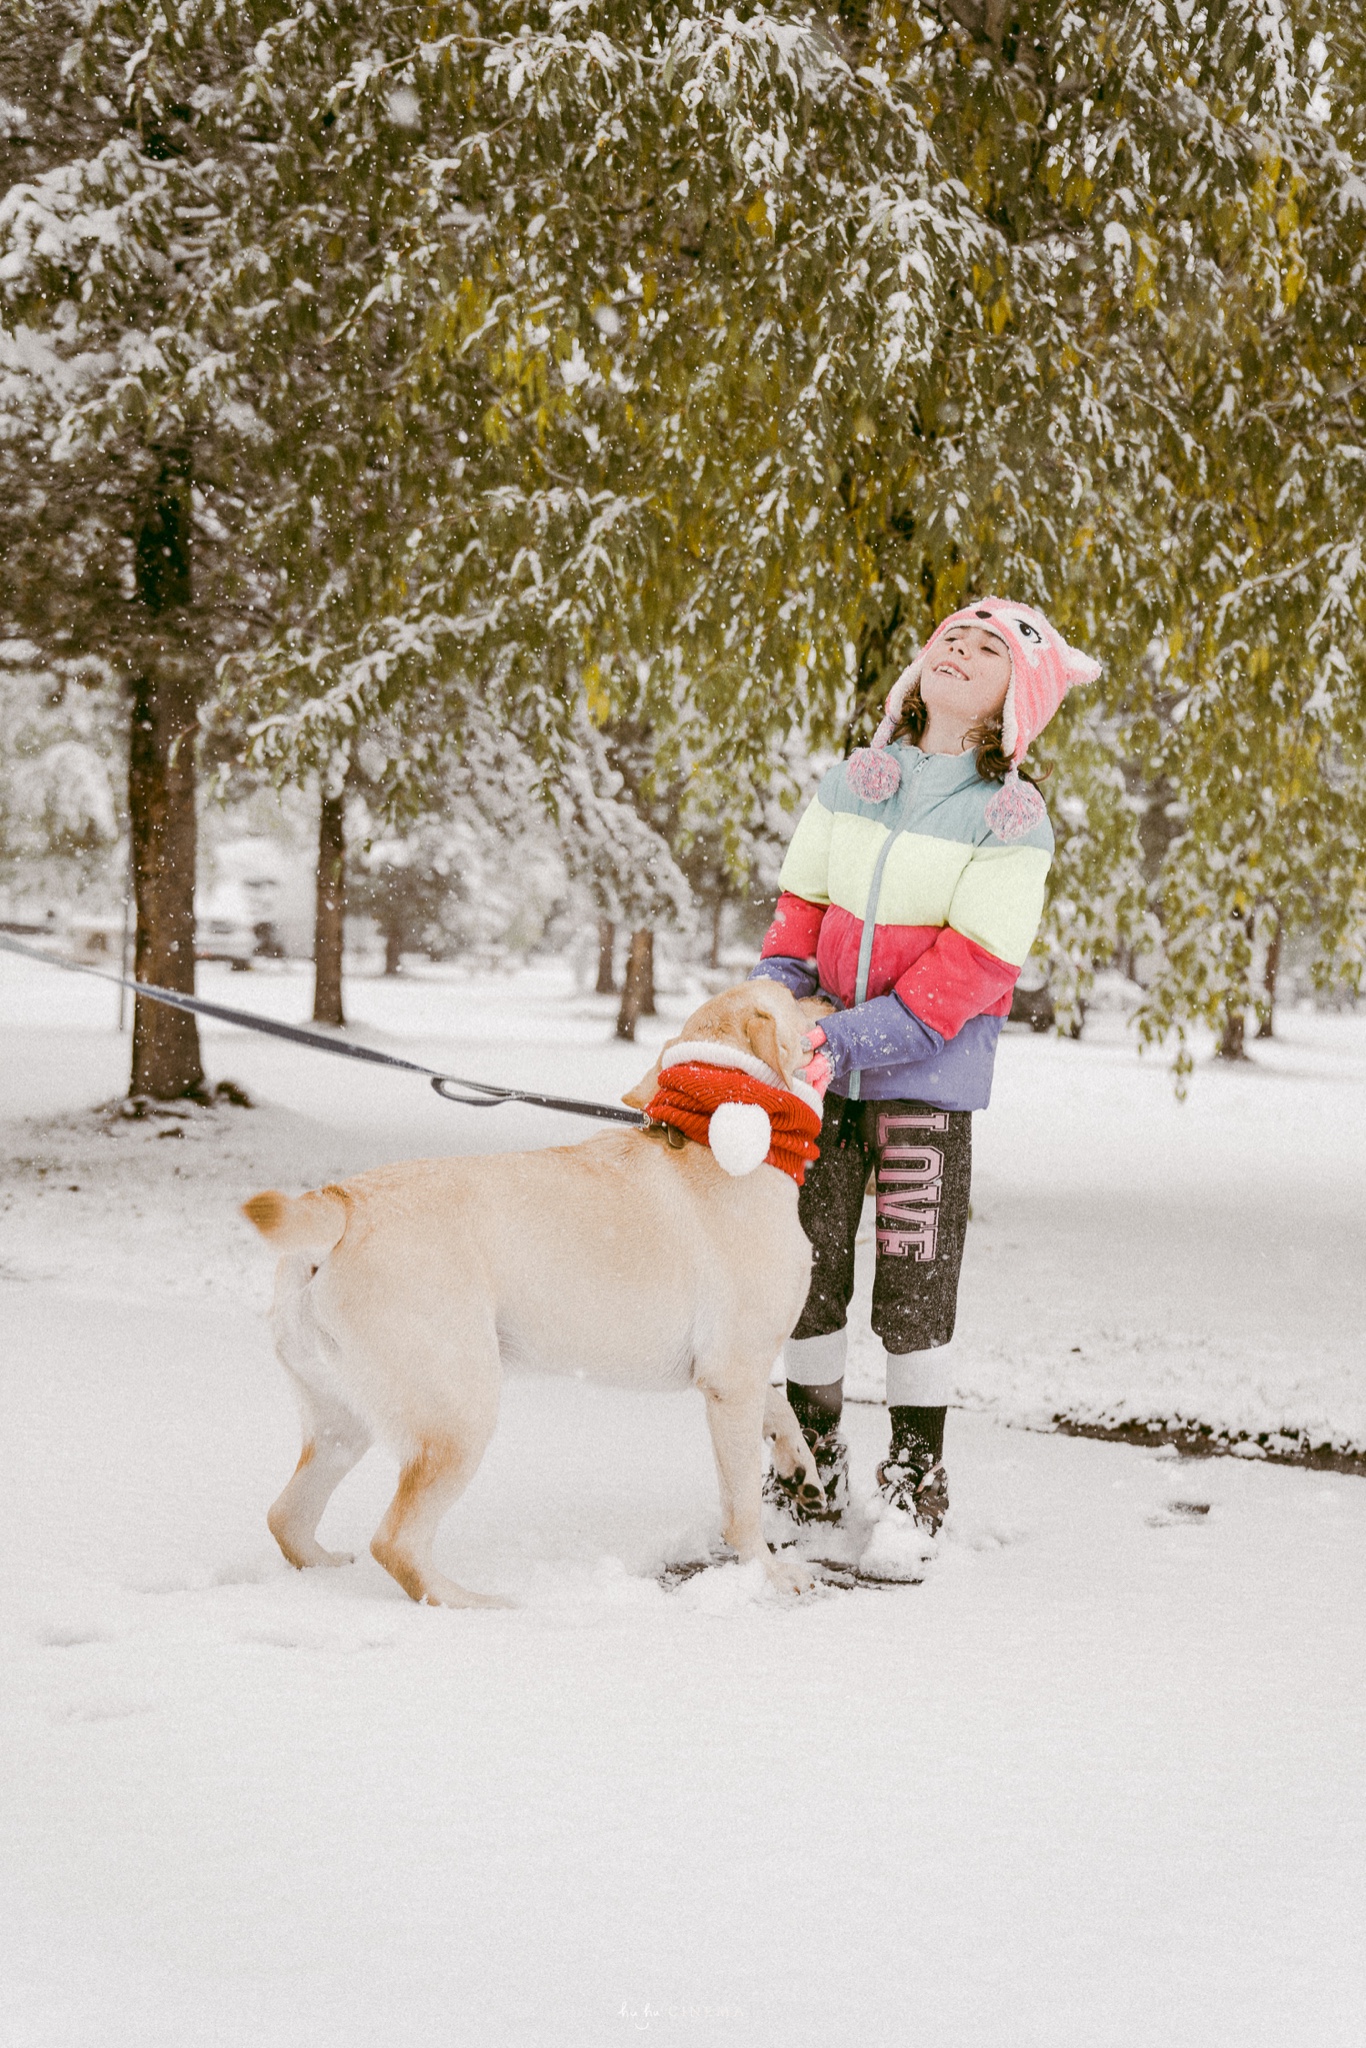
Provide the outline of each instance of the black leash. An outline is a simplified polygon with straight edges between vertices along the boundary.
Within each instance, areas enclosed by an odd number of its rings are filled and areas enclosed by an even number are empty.
[[[506,1102],[517,1102],[565,1113],[645,1127],[649,1120],[639,1111],[571,1098],[565,1098],[462,1079],[368,1047],[340,1042],[306,1028],[282,1023],[245,1011],[141,982],[105,969],[58,958],[0,932],[0,948],[53,967],[102,979],[160,1004],[217,1019],[239,1027],[304,1045],[333,1055],[378,1064],[423,1075],[442,1099],[471,1107],[494,1107]]]

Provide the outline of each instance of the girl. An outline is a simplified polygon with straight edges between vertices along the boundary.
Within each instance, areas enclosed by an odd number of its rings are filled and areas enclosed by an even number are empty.
[[[933,1534],[949,1506],[942,1450],[949,1377],[941,1349],[951,1341],[969,1198],[972,1112],[987,1106],[996,1044],[1018,974],[1036,935],[1054,842],[1042,799],[1018,765],[1073,683],[1094,680],[1100,666],[1069,647],[1036,609],[988,597],[946,618],[894,686],[873,744],[830,770],[798,825],[780,873],[781,895],[754,974],[780,980],[799,998],[819,993],[835,1008],[810,1030],[804,1078],[826,1095],[820,1158],[805,1176],[799,1215],[814,1252],[810,1295],[784,1354],[788,1394],[826,1485],[826,1507],[814,1511],[775,1475],[770,1488],[796,1519],[839,1519],[848,1499],[847,1452],[839,1433],[855,1240],[870,1171],[876,1183],[876,1266],[871,1325],[884,1344],[893,1441],[876,1477],[882,1498]]]

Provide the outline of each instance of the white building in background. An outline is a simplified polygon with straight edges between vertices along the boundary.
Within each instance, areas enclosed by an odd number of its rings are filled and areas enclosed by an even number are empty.
[[[196,898],[196,952],[200,958],[227,960],[244,965],[254,958],[310,958],[313,944],[315,878],[305,858],[286,841],[258,834],[220,840],[212,849]]]

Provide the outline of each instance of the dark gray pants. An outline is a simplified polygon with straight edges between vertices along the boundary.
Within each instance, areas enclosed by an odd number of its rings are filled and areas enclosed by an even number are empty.
[[[971,1112],[947,1111],[915,1101],[853,1102],[827,1095],[818,1160],[808,1169],[800,1196],[799,1216],[814,1253],[808,1301],[792,1334],[795,1340],[823,1336],[843,1329],[854,1285],[855,1241],[870,1171],[876,1175],[877,1241],[872,1326],[888,1353],[901,1354],[944,1346],[954,1332],[959,1274],[967,1224],[971,1177]]]

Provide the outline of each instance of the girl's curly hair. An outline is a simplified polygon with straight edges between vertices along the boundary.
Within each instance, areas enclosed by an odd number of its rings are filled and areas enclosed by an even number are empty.
[[[966,734],[967,745],[975,750],[977,774],[984,780],[1003,782],[1013,765],[1004,748],[1001,719],[983,720]],[[893,743],[904,742],[919,746],[928,716],[917,679],[907,691],[898,723],[892,735]],[[1018,770],[1021,779],[1037,785],[1040,778],[1021,766]]]

